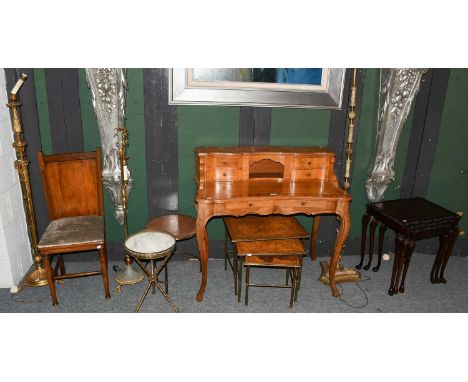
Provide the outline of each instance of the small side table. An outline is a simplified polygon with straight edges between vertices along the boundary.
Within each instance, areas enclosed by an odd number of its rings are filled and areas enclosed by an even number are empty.
[[[369,260],[364,269],[369,269],[372,259],[375,229],[379,226],[379,242],[378,265],[372,269],[376,271],[380,268],[384,235],[387,227],[396,232],[395,247],[395,257],[392,271],[391,284],[387,294],[391,295],[405,292],[404,283],[416,240],[438,236],[440,244],[431,272],[430,279],[431,283],[446,283],[444,276],[444,271],[459,231],[458,223],[461,216],[423,198],[410,198],[371,203],[367,205],[366,213],[362,219],[361,262],[356,266],[357,270],[362,267],[364,260],[367,226],[371,223],[369,245]],[[401,276],[401,284],[398,285]]]
[[[174,251],[175,245],[175,241],[174,237],[167,233],[150,230],[144,230],[128,237],[124,245],[125,250],[136,262],[147,276],[149,282],[134,311],[138,312],[149,291],[151,288],[154,295],[156,286],[175,312],[179,311],[177,307],[172,301],[166,292],[163,290],[158,281],[158,276],[162,269],[166,267],[167,263]],[[142,261],[149,261],[152,271],[148,271]],[[157,268],[155,264],[156,260],[162,260],[162,264]]]
[[[196,231],[196,219],[192,216],[180,214],[172,214],[170,215],[165,215],[157,217],[154,217],[148,221],[145,228],[151,230],[166,232],[172,235],[175,239],[177,241],[187,240],[195,237]],[[198,256],[194,254],[186,252],[181,252],[176,250],[173,254],[177,255],[181,254],[190,256],[200,260]],[[165,269],[165,290],[168,294],[168,281],[167,266]],[[201,273],[201,264],[200,262],[199,267]]]

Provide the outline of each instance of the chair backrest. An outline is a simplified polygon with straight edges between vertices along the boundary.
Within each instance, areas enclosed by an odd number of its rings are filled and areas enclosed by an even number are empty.
[[[104,215],[103,204],[101,158],[101,153],[98,147],[96,151],[64,154],[44,155],[39,151],[38,156],[42,181],[45,193],[50,219],[53,220],[66,217],[92,215]]]

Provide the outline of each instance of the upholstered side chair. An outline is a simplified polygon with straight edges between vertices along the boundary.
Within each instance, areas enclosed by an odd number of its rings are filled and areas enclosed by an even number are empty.
[[[39,165],[49,213],[50,222],[41,238],[38,246],[39,254],[43,257],[43,261],[47,274],[51,297],[54,305],[58,304],[55,285],[55,281],[64,279],[98,275],[103,275],[105,297],[110,298],[105,236],[104,215],[102,187],[101,152],[99,148],[93,152],[45,155],[41,152],[38,153]],[[100,271],[86,272],[67,274],[62,255],[75,252],[89,252],[98,250],[100,262]],[[54,256],[59,257],[54,270],[51,264]]]

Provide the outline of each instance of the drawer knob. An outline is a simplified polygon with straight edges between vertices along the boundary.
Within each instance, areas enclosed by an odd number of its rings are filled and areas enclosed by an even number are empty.
[[[311,165],[311,162],[309,160],[308,165]]]
[[[248,204],[250,208],[251,207],[254,205],[251,203]]]
[[[306,204],[306,202],[301,202],[301,206],[305,206]]]
[[[307,173],[307,176],[310,177],[311,175],[311,173]]]
[[[224,178],[226,175],[226,173],[223,173]]]

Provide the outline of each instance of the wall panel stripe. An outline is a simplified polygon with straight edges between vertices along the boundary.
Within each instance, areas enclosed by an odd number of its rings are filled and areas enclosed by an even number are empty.
[[[240,107],[239,126],[239,146],[269,145],[270,141],[271,119],[272,109],[267,107]]]
[[[177,212],[178,208],[178,130],[176,106],[168,105],[168,69],[143,69],[144,79],[145,124],[146,144],[147,182],[148,206],[148,212],[150,216],[156,216],[164,214]]]
[[[47,93],[48,97],[49,117],[52,134],[52,142],[55,153],[83,151],[83,137],[81,119],[79,91],[78,73],[78,69],[45,69]]]
[[[415,109],[403,180],[402,186],[401,197],[406,198],[419,196],[424,198],[427,193],[435,154],[445,101],[445,97],[447,89],[450,73],[450,69],[431,69],[423,77],[421,81],[421,86],[416,98]]]

